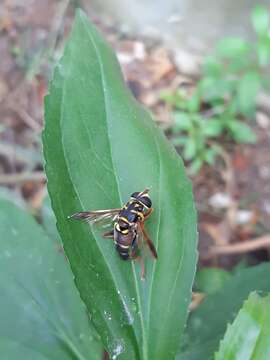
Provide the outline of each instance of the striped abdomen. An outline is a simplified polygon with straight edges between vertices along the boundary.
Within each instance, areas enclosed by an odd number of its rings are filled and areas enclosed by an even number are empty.
[[[114,229],[114,237],[115,247],[120,257],[124,260],[126,260],[130,259],[131,254],[134,249],[134,246],[137,235],[136,231],[130,229],[128,233],[124,235],[124,234],[117,230],[116,226]]]

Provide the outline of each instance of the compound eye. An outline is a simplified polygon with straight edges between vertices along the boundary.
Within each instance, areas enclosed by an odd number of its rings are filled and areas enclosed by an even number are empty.
[[[143,210],[143,206],[142,205],[138,205],[140,206],[137,206],[136,210],[140,212],[144,211]]]
[[[140,192],[134,192],[131,196],[131,197],[136,199],[138,197],[139,193]]]
[[[144,196],[140,198],[140,200],[147,208],[151,208],[152,204],[152,203],[151,199],[147,196]]]

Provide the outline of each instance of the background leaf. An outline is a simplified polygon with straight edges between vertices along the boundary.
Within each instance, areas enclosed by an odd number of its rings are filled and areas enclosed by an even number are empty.
[[[252,12],[252,20],[253,26],[256,32],[259,36],[262,36],[266,35],[270,24],[270,17],[268,9],[267,9],[264,7],[259,5],[257,6],[256,6]]]
[[[266,263],[261,265],[242,270],[238,270],[237,274],[227,281],[222,289],[213,295],[208,296],[198,308],[192,312],[188,321],[186,336],[186,345],[181,354],[177,358],[177,360],[202,360],[211,358],[214,351],[218,349],[218,345],[225,332],[226,328],[228,322],[232,322],[241,307],[243,302],[248,296],[251,291],[270,291],[270,284],[269,280],[270,272],[270,264]]]
[[[270,344],[269,340],[270,336],[270,295],[261,298],[257,293],[252,293],[237,316],[232,325],[229,325],[224,338],[221,342],[219,350],[215,355],[215,360],[228,360],[232,359],[243,360],[266,360],[270,358]]]
[[[192,129],[192,119],[190,114],[183,112],[182,112],[179,111],[174,114],[174,128],[176,128],[177,130],[188,131],[191,127]]]
[[[120,359],[173,359],[181,340],[180,336],[185,323],[196,261],[196,239],[195,214],[190,183],[186,178],[181,160],[146,112],[139,107],[125,86],[115,56],[84,15],[79,12],[63,58],[56,70],[46,103],[46,126],[43,138],[49,191],[65,250],[70,262],[78,289],[91,315],[92,320],[111,356],[120,355]],[[146,280],[141,282],[139,265],[132,262],[120,261],[112,242],[102,239],[100,229],[74,221],[68,221],[67,217],[76,211],[118,207],[127,201],[132,192],[142,190],[147,186],[151,187],[151,195],[155,209],[153,216],[147,221],[147,229],[156,245],[159,257],[155,263],[151,258],[146,258]]]
[[[228,58],[236,58],[244,56],[247,54],[250,48],[249,44],[244,40],[240,38],[233,37],[231,38],[226,38],[220,41],[217,45],[217,55],[221,57]]]
[[[101,359],[101,347],[95,339],[93,330],[91,331],[85,307],[80,298],[73,281],[73,277],[64,256],[59,250],[59,243],[53,241],[47,237],[42,229],[30,216],[7,201],[0,200],[0,285],[1,289],[0,306],[0,316],[1,320],[0,333],[0,346],[1,358],[10,360],[25,359],[34,360],[57,359],[77,359],[81,360],[88,359]]]
[[[196,291],[200,291],[205,293],[209,295],[214,293],[221,289],[227,281],[231,278],[231,274],[229,272],[222,269],[216,268],[204,268],[196,273],[195,284]]]
[[[268,65],[270,57],[270,37],[268,37],[261,39],[256,45],[256,51],[258,59],[258,61],[261,67],[265,67]],[[266,79],[264,78],[263,78],[262,82]]]
[[[243,122],[237,121],[236,122],[233,118],[227,125],[231,133],[234,140],[240,143],[255,143],[256,141],[256,135],[248,125]]]
[[[206,120],[205,119],[205,123],[203,127],[202,126],[202,131],[205,136],[211,137],[215,137],[221,134],[223,130],[223,124],[221,120],[222,119],[216,118],[212,118],[214,119]]]
[[[241,113],[247,116],[253,116],[255,112],[256,104],[256,98],[261,86],[261,82],[260,75],[256,72],[248,72],[239,80],[238,85],[238,89],[237,93],[238,103],[239,109]]]
[[[51,203],[50,199],[48,195],[47,194],[42,204],[41,213],[41,221],[44,229],[48,236],[55,241],[58,241],[61,245],[61,241],[56,227],[56,220],[55,216],[51,207]]]

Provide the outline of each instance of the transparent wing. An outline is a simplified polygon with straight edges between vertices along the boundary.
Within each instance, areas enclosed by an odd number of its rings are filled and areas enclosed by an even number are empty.
[[[110,209],[106,210],[88,211],[82,212],[78,212],[68,217],[71,219],[82,220],[92,224],[93,223],[104,222],[102,223],[112,222],[116,219],[121,209]]]

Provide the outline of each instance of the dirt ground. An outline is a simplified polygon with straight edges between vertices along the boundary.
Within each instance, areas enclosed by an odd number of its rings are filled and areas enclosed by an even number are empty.
[[[35,214],[39,211],[46,192],[45,179],[42,164],[40,133],[43,125],[43,100],[55,61],[59,58],[74,16],[75,6],[70,1],[43,0],[5,0],[0,3],[0,169],[0,196],[5,196],[26,207]],[[192,179],[199,216],[200,242],[200,254],[201,264],[230,268],[242,259],[250,264],[269,259],[270,231],[270,115],[259,110],[253,125],[258,137],[256,145],[237,145],[230,144],[225,146],[224,158],[220,159],[213,168],[205,167]],[[171,124],[171,109],[160,100],[160,92],[164,90],[174,90],[187,82],[194,83],[197,76],[186,75],[175,65],[172,52],[156,40],[128,35],[123,32],[109,19],[100,18],[97,13],[91,12],[91,18],[116,51],[127,82],[136,98],[153,112],[161,128],[168,129]]]

